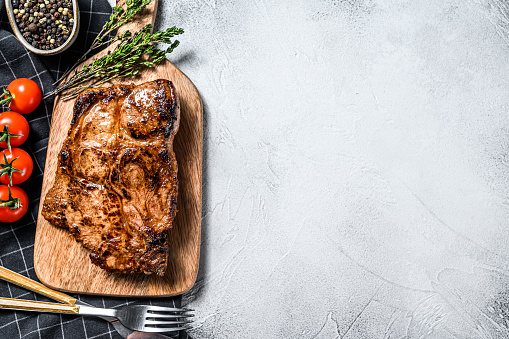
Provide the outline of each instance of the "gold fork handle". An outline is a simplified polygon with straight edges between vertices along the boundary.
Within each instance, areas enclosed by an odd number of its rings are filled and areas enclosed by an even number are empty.
[[[25,300],[6,298],[0,298],[0,308],[7,309],[19,310],[34,311],[49,312],[62,313],[66,313],[79,314],[79,306],[67,305],[55,303],[42,302],[36,301]]]
[[[3,267],[0,267],[0,279],[2,279],[35,292],[46,296],[54,300],[62,302],[71,305],[75,305],[76,299],[71,297],[67,295],[53,290],[49,288],[44,285],[30,279],[26,277],[9,270]]]

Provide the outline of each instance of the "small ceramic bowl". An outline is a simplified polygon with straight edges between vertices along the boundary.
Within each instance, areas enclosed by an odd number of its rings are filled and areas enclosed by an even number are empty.
[[[50,50],[44,50],[36,48],[26,41],[18,27],[15,21],[15,14],[13,13],[13,9],[11,0],[5,0],[6,9],[11,26],[18,40],[23,44],[25,48],[32,52],[36,54],[43,55],[52,55],[57,54],[65,50],[71,46],[76,39],[78,35],[80,22],[80,15],[77,0],[72,0],[73,11],[73,15],[74,21],[72,30],[69,35],[69,37],[65,43],[57,48]]]

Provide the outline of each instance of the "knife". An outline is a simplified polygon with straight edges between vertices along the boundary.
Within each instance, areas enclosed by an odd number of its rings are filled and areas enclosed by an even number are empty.
[[[10,270],[0,266],[0,279],[4,280],[55,300],[71,305],[77,304],[78,305],[91,306],[91,305],[60,292],[51,289],[46,286]],[[163,335],[155,337],[150,334],[132,331],[121,324],[116,318],[110,317],[99,317],[104,320],[108,321],[123,338],[128,338],[131,334],[135,335],[134,339],[170,338]]]

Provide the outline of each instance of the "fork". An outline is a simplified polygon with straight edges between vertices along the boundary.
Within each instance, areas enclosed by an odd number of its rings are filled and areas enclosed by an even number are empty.
[[[102,308],[80,305],[72,305],[6,298],[0,298],[0,308],[17,310],[72,314],[87,316],[103,316],[116,318],[125,326],[135,331],[152,332],[167,332],[191,329],[191,320],[185,319],[195,315],[188,313],[194,311],[186,308],[172,308],[155,306],[135,305],[130,305],[117,309]]]

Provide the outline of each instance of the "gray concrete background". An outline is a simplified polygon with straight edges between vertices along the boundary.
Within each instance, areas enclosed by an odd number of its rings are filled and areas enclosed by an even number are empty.
[[[160,0],[157,29],[175,25],[185,28],[179,49],[169,58],[196,84],[205,105],[203,204],[203,237],[199,278],[194,288],[183,298],[197,313],[197,327],[191,334],[196,338],[509,338],[509,220],[509,47],[506,33],[508,8],[499,0],[419,0],[415,1],[351,0],[278,1]]]

